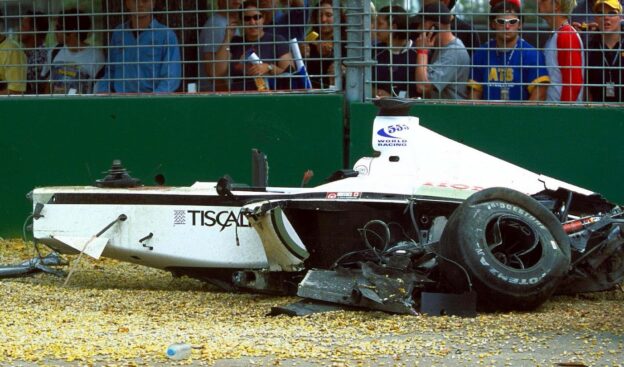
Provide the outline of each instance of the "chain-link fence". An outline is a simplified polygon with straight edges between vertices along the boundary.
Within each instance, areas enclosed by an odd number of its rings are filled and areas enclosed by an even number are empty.
[[[539,0],[533,2],[517,0],[406,0],[402,1],[332,0],[215,0],[211,1],[163,0],[73,0],[58,1],[30,0],[5,0],[0,3],[0,94],[27,95],[194,93],[344,93],[349,100],[361,101],[386,96],[417,98],[439,101],[569,102],[622,103],[622,7],[618,0]]]

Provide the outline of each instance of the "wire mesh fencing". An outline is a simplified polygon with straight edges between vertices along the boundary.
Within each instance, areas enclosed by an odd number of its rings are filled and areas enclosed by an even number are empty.
[[[0,94],[15,96],[67,95],[239,93],[345,93],[351,101],[385,97],[421,98],[426,100],[510,103],[607,103],[617,105],[624,99],[622,92],[622,6],[618,0],[538,0],[534,2],[515,0],[407,0],[398,2],[354,0],[215,0],[211,1],[161,0],[71,0],[59,1],[7,0],[0,3]]]

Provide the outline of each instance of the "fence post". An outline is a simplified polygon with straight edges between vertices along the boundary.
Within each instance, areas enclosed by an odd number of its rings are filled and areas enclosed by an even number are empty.
[[[348,102],[362,102],[371,97],[371,90],[370,86],[371,74],[371,65],[375,64],[371,57],[371,21],[370,0],[347,0],[345,13],[346,17],[346,50],[347,54],[344,63],[346,70],[346,76],[345,95]]]

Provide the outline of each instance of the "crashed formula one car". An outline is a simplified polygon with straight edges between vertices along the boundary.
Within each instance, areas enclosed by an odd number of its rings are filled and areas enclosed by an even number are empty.
[[[359,159],[352,170],[342,170],[333,175],[331,181],[313,188],[266,187],[265,161],[256,164],[253,186],[234,185],[227,177],[215,182],[198,182],[189,187],[142,187],[119,166],[114,166],[106,178],[89,187],[42,187],[32,191],[34,239],[64,254],[84,253],[95,258],[104,256],[203,279],[226,289],[294,294],[311,299],[401,313],[413,313],[433,307],[435,313],[461,313],[462,305],[476,300],[482,309],[533,309],[547,300],[554,292],[566,293],[608,290],[620,283],[624,276],[624,214],[620,208],[592,192],[518,167],[449,139],[420,126],[418,118],[407,116],[410,104],[404,101],[378,100],[380,111],[374,122],[372,144],[378,155]]]

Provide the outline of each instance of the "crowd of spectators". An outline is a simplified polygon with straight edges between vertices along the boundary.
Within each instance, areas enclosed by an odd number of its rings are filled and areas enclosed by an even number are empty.
[[[103,45],[96,45],[88,40],[93,31],[93,15],[74,8],[52,15],[31,11],[20,16],[18,31],[12,36],[0,33],[0,94],[172,93],[185,90],[195,92],[295,90],[299,88],[336,89],[336,78],[345,72],[346,40],[346,23],[344,9],[334,7],[333,0],[216,0],[216,8],[197,29],[197,75],[188,86],[183,85],[185,65],[183,50],[185,43],[174,30],[162,23],[155,17],[155,0],[124,0],[123,20],[108,32]],[[545,23],[550,36],[543,46],[535,45],[523,38],[523,21],[525,16],[521,0],[491,0],[489,4],[487,30],[475,29],[453,12],[456,0],[425,0],[422,9],[414,16],[399,6],[385,6],[371,16],[370,58],[374,61],[371,80],[367,80],[375,97],[402,97],[453,100],[584,102],[623,102],[622,4],[618,0],[553,0],[537,0],[537,14]],[[0,32],[5,28],[2,24],[4,16],[0,12]]]
[[[572,23],[571,15],[577,7],[576,0],[537,0],[537,14],[547,25],[550,36],[541,50],[522,38],[523,13],[521,0],[490,0],[488,40],[474,48],[479,41],[479,32],[458,21],[449,8],[455,2],[446,0],[426,1],[422,11],[412,18],[409,27],[413,40],[386,35],[386,29],[395,30],[401,37],[404,33],[406,10],[395,6],[380,10],[378,17],[380,48],[376,55],[377,62],[375,94],[380,97],[390,95],[452,100],[464,99],[498,101],[601,102],[623,102],[622,87],[623,63],[622,36],[622,6],[618,0],[589,0],[578,6],[591,7],[593,21],[582,20]],[[388,74],[394,82],[395,90],[388,88]],[[415,88],[402,86],[415,79]],[[399,51],[398,45],[411,45]],[[396,60],[403,62],[402,68],[395,64]]]

